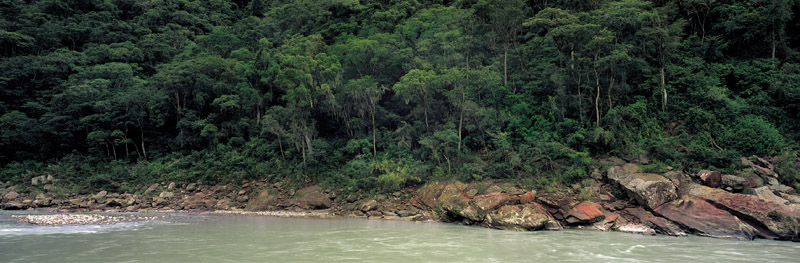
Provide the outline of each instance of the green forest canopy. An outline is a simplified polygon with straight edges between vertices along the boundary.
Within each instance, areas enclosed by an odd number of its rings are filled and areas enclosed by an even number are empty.
[[[797,143],[800,137],[800,34],[800,0],[655,0],[651,1],[499,0],[413,1],[335,0],[322,1],[250,0],[227,1],[157,0],[0,0],[0,160],[2,181],[24,181],[37,174],[51,173],[76,186],[77,191],[114,188],[126,189],[160,180],[215,183],[259,179],[322,183],[350,190],[385,191],[424,181],[455,178],[462,180],[509,179],[540,186],[581,181],[601,159],[613,157],[687,169],[735,167],[741,155],[775,156],[789,184],[800,178],[797,171]]]

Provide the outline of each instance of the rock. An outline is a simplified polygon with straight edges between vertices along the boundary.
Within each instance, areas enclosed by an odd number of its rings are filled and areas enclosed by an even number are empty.
[[[164,191],[159,194],[160,199],[161,198],[170,198],[174,197],[174,193],[168,191]]]
[[[367,212],[365,213],[370,217],[382,217],[383,215],[383,213],[379,211],[373,211],[375,210]]]
[[[20,202],[16,201],[10,201],[3,204],[1,208],[4,210],[23,210],[28,208],[28,206]]]
[[[235,200],[238,202],[247,202],[249,200],[249,196],[245,195],[240,195],[235,198]]]
[[[107,191],[104,190],[99,192],[92,197],[92,199],[100,201],[98,200],[100,200],[104,199],[107,195],[108,194]]]
[[[605,218],[602,208],[599,204],[588,201],[584,201],[574,207],[567,213],[566,218],[566,222],[573,225],[576,224],[590,224],[601,221]]]
[[[702,199],[695,197],[686,197],[666,203],[655,210],[656,213],[674,222],[676,222],[688,228],[694,233],[698,235],[719,238],[743,240],[751,240],[755,238],[757,230],[730,213],[724,210],[719,209],[710,203]]]
[[[407,210],[401,210],[397,212],[397,215],[400,217],[407,217],[417,215],[417,213],[413,211]]]
[[[358,196],[355,194],[351,194],[353,193],[346,195],[345,201],[349,203],[352,203],[358,200]]]
[[[217,200],[217,201],[214,206],[216,209],[225,210],[229,210],[231,207],[231,202],[229,199],[225,198]]]
[[[191,183],[186,186],[186,191],[187,191],[191,192],[196,190],[197,189],[197,185],[195,183]]]
[[[274,206],[279,202],[276,195],[271,194],[269,190],[263,190],[254,198],[250,199],[246,205],[245,209],[252,211],[260,211],[267,210],[269,207]]]
[[[370,200],[365,202],[360,206],[359,210],[365,212],[376,210],[380,204],[376,200],[372,199]]]
[[[781,184],[777,183],[779,184],[774,184],[769,186],[770,189],[781,193],[788,194],[794,194],[795,192],[794,188]]]
[[[474,197],[478,194],[478,190],[474,188],[472,189],[470,189],[464,193],[470,198],[473,198]]]
[[[244,195],[248,192],[246,191],[248,190],[242,189],[238,191],[237,194],[238,195]]]
[[[687,188],[687,194],[701,198],[711,202],[717,206],[733,212],[736,216],[754,226],[763,226],[765,229],[759,232],[770,234],[763,236],[758,236],[763,238],[782,239],[800,241],[800,212],[792,206],[782,204],[778,204],[757,196],[732,193],[695,184]]]
[[[486,224],[490,227],[501,229],[524,230],[555,230],[562,229],[561,225],[539,204],[534,203],[525,205],[505,205],[494,211],[486,216]]]
[[[44,190],[51,191],[55,189],[55,186],[51,184],[47,184],[42,187]]]
[[[145,190],[144,194],[148,194],[157,190],[160,186],[160,184],[156,183],[150,186]]]
[[[699,177],[701,182],[705,185],[713,188],[717,188],[721,186],[722,186],[722,175],[720,172],[716,171],[704,170],[702,170],[698,172],[697,177]]]
[[[12,191],[4,195],[4,198],[7,200],[14,200],[18,198],[19,196],[20,195],[16,192]]]
[[[501,187],[496,185],[492,185],[484,192],[489,193],[495,193],[495,192],[499,193],[504,191]]]
[[[37,177],[33,177],[31,180],[31,185],[35,186],[40,184],[40,179],[37,175]]]
[[[746,179],[737,176],[724,174],[726,175],[722,175],[721,180],[722,185],[726,187],[730,187],[732,189],[737,192],[741,192],[744,188],[745,186],[749,186],[749,184]]]
[[[168,185],[167,190],[174,190],[176,186],[176,183],[174,182],[170,182]]]
[[[296,191],[295,198],[295,203],[297,207],[304,209],[323,209],[331,207],[331,201],[327,194],[325,194],[321,188],[317,186],[309,186]]]
[[[503,193],[491,193],[483,195],[476,196],[471,202],[478,208],[483,211],[493,210],[505,204],[511,199],[510,195]]]
[[[624,232],[642,234],[649,235],[653,235],[657,234],[655,230],[649,227],[642,224],[631,223],[629,222],[614,227],[613,229],[619,231]]]
[[[417,190],[416,196],[418,197],[422,204],[430,208],[434,208],[438,207],[439,203],[438,199],[441,194],[443,190],[449,183],[447,182],[435,182],[426,185]]]
[[[536,199],[536,195],[535,191],[530,191],[532,192],[527,192],[519,196],[520,205],[521,204],[526,204],[534,202]]]
[[[608,178],[618,183],[629,192],[630,195],[641,205],[650,209],[654,209],[662,204],[673,200],[678,197],[675,185],[668,179],[660,175],[643,173],[638,173],[639,167],[632,164],[628,164],[623,166],[617,166],[609,168],[608,174]]]
[[[674,236],[686,236],[687,234],[681,227],[666,219],[654,215],[650,212],[638,207],[634,207],[632,208],[627,208],[621,211],[622,214],[628,216],[627,220],[631,222],[644,224],[646,226],[653,229],[658,233]]]
[[[746,158],[741,158],[742,163],[748,166],[757,174],[763,177],[777,177],[777,173],[775,173],[773,165],[769,162],[761,158],[753,156],[750,159]]]

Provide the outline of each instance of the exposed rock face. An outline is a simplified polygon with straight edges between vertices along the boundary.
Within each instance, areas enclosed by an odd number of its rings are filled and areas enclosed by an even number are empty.
[[[678,223],[688,228],[694,233],[699,235],[720,238],[743,240],[751,240],[756,237],[757,230],[726,211],[717,208],[713,205],[702,199],[695,197],[686,197],[666,203],[655,210],[656,213],[670,220]]]
[[[261,211],[266,210],[271,207],[276,205],[278,201],[277,195],[270,194],[270,190],[263,190],[254,198],[249,199],[245,209],[252,211]]]
[[[0,205],[0,209],[9,210],[21,210],[26,209],[29,207],[28,206],[20,202],[16,201],[10,201]]]
[[[567,215],[566,218],[567,223],[572,224],[589,224],[597,222],[602,220],[606,217],[602,210],[602,206],[596,203],[585,201],[577,205],[570,210]]]
[[[311,208],[314,209],[323,209],[331,207],[331,201],[329,197],[320,187],[315,185],[303,188],[297,191],[296,192],[295,196],[297,207],[305,209]]]
[[[486,216],[486,222],[488,226],[500,229],[525,230],[555,230],[562,229],[561,225],[540,205],[534,203],[525,205],[509,205],[503,206],[496,210]]]
[[[641,205],[649,209],[653,209],[665,203],[673,200],[678,197],[675,185],[668,179],[658,174],[638,173],[639,167],[633,164],[625,164],[627,165],[611,167],[608,172],[608,178],[618,183],[629,192],[630,195]]]
[[[654,230],[658,233],[675,236],[686,236],[687,234],[681,227],[668,220],[661,217],[658,217],[647,211],[639,207],[632,208],[627,208],[620,212],[627,217],[627,220],[633,223],[637,223],[642,224]]]
[[[700,185],[693,185],[686,189],[689,195],[695,196],[706,200],[724,208],[743,220],[748,221],[757,228],[764,228],[759,230],[759,237],[791,240],[800,241],[800,212],[793,207],[782,204],[778,204],[756,196],[732,193],[723,190],[711,188]]]
[[[503,205],[511,199],[510,195],[503,193],[490,193],[488,194],[475,196],[472,202],[478,208],[483,211],[493,210]]]

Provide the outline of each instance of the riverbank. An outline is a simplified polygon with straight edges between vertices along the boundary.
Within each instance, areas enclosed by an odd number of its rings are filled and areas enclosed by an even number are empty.
[[[161,212],[183,211],[290,217],[353,217],[418,221],[440,221],[502,229],[535,231],[574,228],[679,236],[696,235],[741,240],[760,238],[800,241],[800,199],[791,188],[777,183],[777,173],[768,161],[761,159],[742,159],[748,167],[735,176],[712,171],[701,171],[691,175],[681,171],[669,170],[658,173],[647,173],[638,165],[618,162],[594,173],[591,178],[569,187],[544,191],[523,188],[513,183],[498,181],[473,182],[445,181],[404,189],[388,195],[366,196],[347,194],[313,185],[297,189],[290,188],[279,182],[252,181],[237,185],[209,185],[165,183],[153,184],[138,194],[101,192],[95,194],[58,199],[45,192],[20,193],[13,191],[14,186],[1,188],[3,209],[47,209],[60,212]],[[37,183],[47,183],[47,178],[36,178]]]

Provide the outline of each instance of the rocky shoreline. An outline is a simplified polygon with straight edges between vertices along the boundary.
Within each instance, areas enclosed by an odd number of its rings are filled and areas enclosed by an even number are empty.
[[[778,183],[779,175],[767,160],[753,157],[741,161],[748,167],[733,176],[705,170],[691,175],[681,171],[669,170],[659,173],[647,173],[642,166],[617,161],[592,173],[592,177],[565,189],[550,189],[543,191],[523,189],[513,183],[492,181],[469,183],[454,181],[433,182],[420,187],[410,188],[387,195],[363,196],[312,186],[295,190],[280,183],[254,181],[236,185],[209,185],[164,183],[151,185],[138,194],[101,192],[91,195],[56,200],[45,191],[21,194],[14,191],[13,187],[0,187],[0,208],[7,209],[45,208],[61,212],[158,212],[191,211],[223,215],[228,214],[263,216],[328,218],[335,217],[352,217],[377,219],[448,222],[502,229],[531,231],[573,228],[678,236],[695,235],[739,240],[766,239],[800,241],[800,198],[792,188]],[[37,177],[33,183],[46,184],[49,178]],[[30,217],[29,222],[39,222]]]

